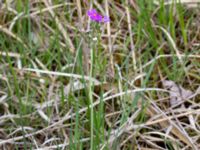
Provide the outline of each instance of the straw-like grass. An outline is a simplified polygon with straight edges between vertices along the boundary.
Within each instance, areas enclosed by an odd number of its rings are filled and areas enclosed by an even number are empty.
[[[54,0],[30,0],[18,1],[10,0],[8,1],[0,1],[0,133],[0,149],[4,150],[21,149],[45,150],[52,149],[63,149],[122,150],[136,149],[143,150],[159,149],[164,150],[192,149],[196,150],[200,149],[200,69],[200,0],[182,0],[180,4],[172,0],[156,0],[152,1],[146,0],[70,0],[64,1]],[[97,23],[87,17],[87,10],[95,8],[101,15],[110,17],[110,23]]]

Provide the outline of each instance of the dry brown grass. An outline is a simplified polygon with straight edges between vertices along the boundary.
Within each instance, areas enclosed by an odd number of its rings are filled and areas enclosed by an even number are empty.
[[[188,150],[192,149],[196,150],[200,149],[200,43],[200,17],[199,0],[182,0],[183,5],[175,4],[170,0],[163,3],[156,1],[128,0],[122,1],[107,0],[101,1],[93,0],[70,0],[61,2],[49,0],[40,0],[18,1],[11,0],[7,1],[0,1],[0,106],[0,149],[4,150],[15,149],[35,149],[39,150],[58,149],[114,149],[120,149],[125,150],[132,149],[149,150],[158,149],[162,150],[167,149],[177,150],[182,149]],[[87,9],[96,8],[101,14],[110,16],[111,21],[106,24],[95,25],[87,16]],[[97,37],[97,42],[92,40]]]

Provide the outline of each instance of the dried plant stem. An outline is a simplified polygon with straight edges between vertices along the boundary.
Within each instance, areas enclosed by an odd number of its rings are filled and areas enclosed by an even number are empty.
[[[114,69],[114,62],[113,55],[112,46],[111,33],[111,29],[110,22],[107,22],[107,28],[108,42],[109,51],[110,61],[110,69],[109,67],[110,71],[110,74],[109,75],[113,78],[115,74]],[[110,17],[108,16],[110,16],[109,13],[109,5],[108,0],[105,0],[105,4],[106,16]]]
[[[128,5],[129,7],[129,2],[130,1],[126,0],[126,10],[127,18],[129,33],[131,46],[131,50],[133,65],[133,69],[136,70],[137,69],[136,62],[136,61],[135,46],[133,40],[133,35],[132,31],[131,20],[129,8]]]

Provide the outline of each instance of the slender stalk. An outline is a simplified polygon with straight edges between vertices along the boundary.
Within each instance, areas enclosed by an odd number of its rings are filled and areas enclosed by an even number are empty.
[[[90,75],[89,86],[89,94],[90,106],[94,105],[93,104],[92,89],[93,84],[92,81],[93,65],[94,59],[94,55],[93,55],[94,53],[92,48],[91,51],[91,56],[90,54],[91,60],[90,74],[89,77]],[[95,149],[93,147],[94,144],[93,143],[93,138],[94,134],[93,132],[94,122],[93,117],[94,119],[93,114],[94,112],[93,107],[90,107],[90,131],[91,129],[90,134],[90,139],[91,137],[90,143],[90,148],[91,150]]]

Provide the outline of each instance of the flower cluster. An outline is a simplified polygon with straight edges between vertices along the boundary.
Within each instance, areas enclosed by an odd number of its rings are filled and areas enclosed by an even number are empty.
[[[94,9],[92,9],[88,11],[87,14],[90,18],[92,20],[98,22],[104,22],[105,23],[110,21],[110,18],[107,16],[102,16],[101,14],[97,13],[98,12]]]

